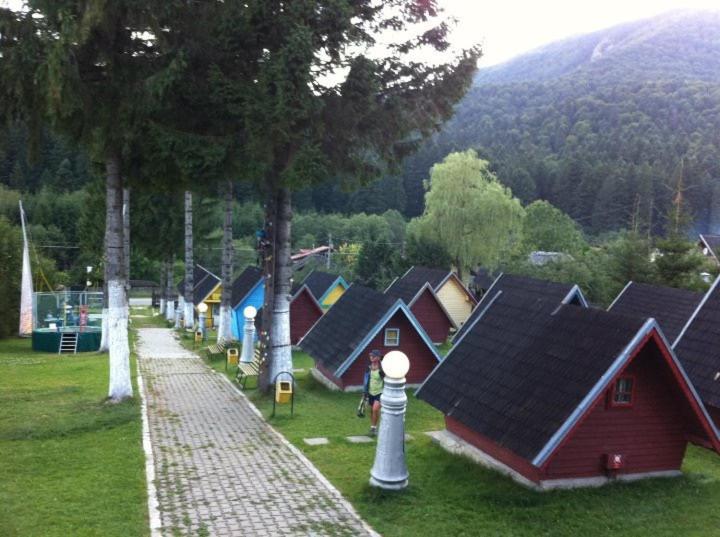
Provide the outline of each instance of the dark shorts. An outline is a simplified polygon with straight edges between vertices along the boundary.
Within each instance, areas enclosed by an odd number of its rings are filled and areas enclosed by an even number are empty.
[[[377,400],[379,403],[380,401],[381,394],[374,395],[368,394],[368,403],[371,408]]]

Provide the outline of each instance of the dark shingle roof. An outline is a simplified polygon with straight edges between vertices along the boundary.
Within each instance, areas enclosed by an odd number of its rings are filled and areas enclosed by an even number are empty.
[[[385,292],[386,295],[396,298],[402,299],[408,306],[410,303],[421,289],[429,282],[411,277],[411,273],[407,273],[406,275],[395,280]]]
[[[309,274],[302,283],[308,286],[308,287],[318,302],[337,279],[339,275],[337,275],[315,270]]]
[[[475,289],[481,290],[487,290],[492,284],[495,280],[495,276],[494,278],[487,269],[479,268],[474,271],[472,283]]]
[[[679,341],[675,343],[674,349],[679,359],[703,401],[711,406],[720,407],[720,380],[715,380],[720,370],[720,278],[718,278],[706,295],[681,335]]]
[[[430,284],[436,292],[438,287],[450,274],[449,270],[425,267],[421,266],[413,266],[401,279],[409,279],[414,282],[430,283]]]
[[[200,282],[204,279],[209,275],[216,276],[208,270],[200,265],[195,264],[193,270],[193,292],[195,295],[195,290]],[[176,288],[180,295],[184,295],[185,291],[185,276],[177,285]]]
[[[238,306],[238,305],[263,277],[262,271],[257,267],[249,266],[239,275],[232,285],[231,305],[233,309]]]
[[[193,292],[193,297],[194,305],[199,305],[215,288],[222,280],[213,274],[208,273],[202,280],[195,285]]]
[[[509,292],[499,294],[485,313],[431,375],[416,395],[441,411],[502,446],[529,460],[533,460],[596,384],[644,324],[644,320],[625,317],[600,310],[563,306],[554,314],[548,313],[555,308],[548,300],[523,297]]]
[[[526,299],[543,299],[552,302],[557,306],[568,296],[575,286],[571,284],[565,284],[527,277],[501,273],[474,309],[470,316],[454,337],[453,341],[457,342],[462,335],[492,299],[499,291]]]
[[[681,289],[656,286],[640,283],[630,282],[607,310],[623,315],[647,318],[652,317],[657,320],[670,344],[672,344],[702,299],[702,294]]]
[[[199,305],[201,301],[205,299],[220,282],[220,278],[205,268],[198,264],[195,264],[193,271],[193,301],[195,306]],[[184,285],[185,283],[185,277],[177,284],[177,289],[180,295],[184,295],[185,291]]]
[[[369,332],[398,300],[380,293],[372,289],[358,285],[352,285],[314,326],[310,332],[300,341],[300,347],[330,370],[335,371],[353,352]]]

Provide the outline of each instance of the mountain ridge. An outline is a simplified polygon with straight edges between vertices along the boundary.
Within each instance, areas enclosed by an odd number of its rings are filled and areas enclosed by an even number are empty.
[[[669,185],[675,184],[681,161],[688,190],[685,198],[701,232],[720,230],[720,100],[720,11],[693,11],[683,10],[548,44],[503,64],[480,70],[465,98],[456,106],[456,114],[441,131],[404,164],[403,182],[407,200],[406,214],[413,216],[423,212],[423,180],[428,179],[430,167],[453,151],[473,148],[489,162],[499,177],[524,203],[544,198],[580,221],[589,232],[601,232],[629,226],[635,210],[645,216],[643,225],[660,233],[672,200]]]

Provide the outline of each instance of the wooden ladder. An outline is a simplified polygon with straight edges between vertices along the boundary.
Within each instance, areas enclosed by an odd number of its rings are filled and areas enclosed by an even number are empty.
[[[77,354],[78,332],[62,332],[59,347],[58,354],[64,354],[68,353]]]

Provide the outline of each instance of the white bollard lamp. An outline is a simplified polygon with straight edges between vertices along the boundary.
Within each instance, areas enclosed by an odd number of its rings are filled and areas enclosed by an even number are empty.
[[[381,419],[379,429],[375,460],[370,473],[370,485],[389,490],[399,490],[407,487],[409,475],[405,459],[404,440],[404,423],[407,401],[405,390],[406,376],[410,365],[408,357],[400,351],[391,351],[382,360],[381,367],[385,373],[384,386],[381,398]]]
[[[197,307],[199,315],[199,323],[203,341],[206,339],[206,315],[208,308],[207,303],[201,302]]]
[[[240,362],[245,363],[251,363],[254,358],[255,325],[255,318],[257,314],[256,308],[252,306],[248,306],[243,310],[244,320],[244,329]]]

